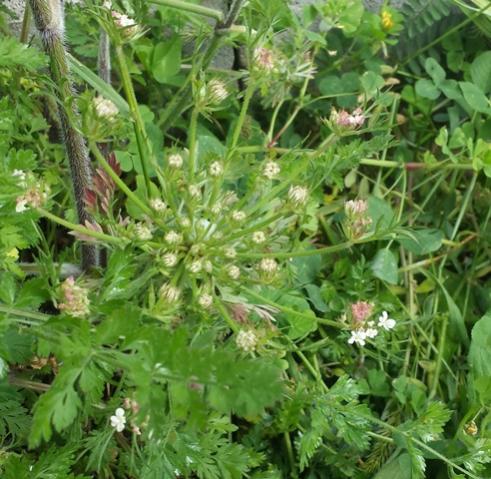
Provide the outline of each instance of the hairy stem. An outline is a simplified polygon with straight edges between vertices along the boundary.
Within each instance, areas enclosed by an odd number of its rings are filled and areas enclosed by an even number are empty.
[[[52,79],[56,87],[56,93],[58,101],[58,111],[64,143],[68,157],[79,222],[83,224],[92,220],[84,205],[84,198],[85,190],[91,186],[91,172],[89,156],[83,137],[77,128],[79,121],[79,115],[76,105],[73,100],[74,96],[67,59],[67,54],[64,42],[64,14],[62,4],[59,0],[29,0],[36,26],[40,34],[43,46],[50,59],[50,70]],[[95,245],[82,245],[82,268],[86,270],[96,265],[97,261]]]

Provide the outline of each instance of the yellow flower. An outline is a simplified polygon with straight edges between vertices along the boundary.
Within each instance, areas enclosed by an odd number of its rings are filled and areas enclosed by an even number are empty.
[[[15,247],[14,247],[6,253],[6,257],[15,261],[17,261],[19,257],[19,252],[17,248]]]
[[[381,23],[384,30],[388,30],[392,29],[394,25],[394,21],[392,15],[389,11],[385,10],[383,10],[381,14]]]

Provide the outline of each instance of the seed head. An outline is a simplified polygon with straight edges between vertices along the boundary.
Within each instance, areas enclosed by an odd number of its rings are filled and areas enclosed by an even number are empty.
[[[300,206],[306,203],[307,200],[309,195],[308,189],[304,187],[300,186],[291,186],[288,193],[288,197],[291,202],[296,206]]]
[[[201,294],[198,300],[199,305],[203,308],[206,309],[207,309],[211,306],[213,302],[213,298],[210,294],[204,293],[202,294]]]
[[[201,260],[193,260],[188,267],[188,269],[190,272],[195,274],[200,272],[202,269],[203,265]]]
[[[240,222],[246,219],[246,215],[243,211],[237,210],[235,211],[233,211],[231,216],[233,220],[233,221]]]
[[[276,272],[278,268],[278,264],[274,259],[270,258],[263,258],[259,264],[259,269],[265,273],[270,274],[274,273]]]
[[[227,268],[227,270],[228,276],[232,279],[237,280],[240,276],[240,270],[237,266],[233,265],[232,265]]]
[[[174,253],[165,253],[162,259],[165,266],[170,268],[175,266],[177,264],[178,260],[178,258],[176,254]]]
[[[175,245],[176,245],[182,242],[182,235],[172,230],[171,229],[164,237],[165,241],[170,244]]]
[[[214,79],[209,82],[208,87],[208,93],[210,102],[216,104],[220,103],[225,100],[228,96],[228,92],[226,87],[222,80]]]
[[[164,212],[166,210],[167,206],[164,201],[163,201],[159,198],[154,198],[150,200],[150,205],[153,210],[160,213],[160,212]]]
[[[95,109],[97,115],[101,118],[105,118],[110,119],[115,117],[119,112],[119,111],[115,104],[111,101],[101,96],[96,96],[93,101],[94,101]]]
[[[139,222],[135,226],[135,232],[138,239],[143,241],[150,240],[152,237],[152,232],[150,228],[144,223]]]
[[[280,167],[277,162],[272,161],[268,161],[264,166],[263,171],[263,175],[270,180],[275,179],[273,178],[277,177],[280,172]]]
[[[77,317],[86,317],[90,312],[89,306],[90,304],[88,297],[88,290],[80,286],[76,285],[74,278],[70,276],[61,284],[62,302],[58,304],[58,310],[65,311],[72,316]]]
[[[218,161],[216,161],[212,163],[209,168],[209,172],[211,176],[216,177],[220,176],[223,172],[223,168],[222,164]]]
[[[254,59],[255,65],[259,70],[263,70],[265,72],[272,72],[276,70],[277,66],[277,61],[274,54],[272,50],[264,47],[257,47],[254,51]]]
[[[159,294],[162,299],[169,303],[173,303],[177,302],[180,298],[181,293],[180,289],[167,283],[160,288]]]
[[[175,154],[171,154],[168,158],[168,163],[170,167],[177,169],[182,167],[183,163],[183,159],[181,155],[177,153],[173,153]]]
[[[250,330],[240,330],[236,337],[236,343],[239,348],[246,352],[253,352],[256,348],[258,339],[254,331]]]
[[[266,235],[261,231],[257,231],[252,234],[252,241],[257,244],[260,244],[265,242],[266,240]]]

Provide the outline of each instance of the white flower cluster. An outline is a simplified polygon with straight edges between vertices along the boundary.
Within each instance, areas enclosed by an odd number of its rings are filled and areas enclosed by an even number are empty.
[[[236,343],[239,348],[246,352],[254,352],[257,346],[258,339],[254,331],[250,330],[242,330],[237,333],[236,339]]]
[[[111,101],[101,96],[96,96],[93,101],[94,101],[95,110],[98,117],[103,118],[110,119],[115,117],[119,112],[119,111],[115,104]]]
[[[379,316],[377,325],[374,321],[369,321],[366,323],[366,327],[357,328],[351,331],[351,335],[347,342],[350,344],[357,344],[360,346],[365,346],[367,339],[371,339],[375,338],[378,334],[380,329],[387,331],[392,330],[396,325],[396,321],[389,317],[388,311],[383,311],[381,315]]]

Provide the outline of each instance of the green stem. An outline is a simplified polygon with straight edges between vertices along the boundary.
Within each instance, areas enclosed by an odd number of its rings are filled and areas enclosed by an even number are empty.
[[[124,245],[124,240],[99,232],[89,229],[79,224],[75,224],[65,220],[40,207],[39,207],[35,209],[38,213],[54,222],[63,226],[70,230],[75,231],[102,241],[107,243],[111,243],[117,245]]]
[[[147,156],[152,154],[152,150],[141,115],[126,60],[122,45],[116,45],[115,50],[120,71],[123,88],[130,110],[133,119],[135,132],[142,168],[144,178],[147,190],[147,195],[150,195],[150,181],[147,164],[149,157]]]
[[[127,197],[137,205],[145,214],[149,215],[153,215],[152,209],[148,206],[133,192],[129,188],[123,181],[116,173],[112,168],[96,146],[92,143],[90,143],[90,149],[93,154],[97,160],[103,168],[119,188],[125,193]]]
[[[198,108],[194,108],[191,115],[189,134],[189,181],[191,184],[194,180],[194,176],[196,171],[196,164],[197,142],[197,125],[199,116],[199,112]]]
[[[440,339],[438,347],[438,351],[435,369],[432,386],[429,396],[429,399],[433,399],[436,395],[439,383],[442,365],[444,352],[445,348],[446,337],[448,322],[448,315],[445,315],[443,319],[443,323],[440,334]]]
[[[222,302],[223,301],[220,301],[218,297],[215,297],[215,303],[218,309],[227,323],[231,330],[235,333],[239,332],[240,329],[238,325],[230,316],[226,308]]]
[[[179,0],[148,0],[148,3],[154,4],[177,9],[183,11],[212,18],[213,18],[219,22],[223,21],[224,17],[223,13],[221,11],[200,5],[189,3],[185,1]]]
[[[343,326],[338,322],[325,319],[318,318],[312,315],[306,314],[292,309],[277,303],[265,297],[246,287],[241,287],[242,291],[246,293],[250,296],[257,300],[274,307],[279,310],[285,313],[295,315],[293,316],[302,317],[310,320],[315,319],[315,320],[339,329],[343,329]]]
[[[237,145],[243,126],[249,106],[251,100],[255,89],[254,83],[250,77],[245,94],[241,110],[237,122],[235,126],[231,143],[230,147],[230,151],[234,150]]]
[[[241,257],[255,259],[267,258],[286,259],[297,257],[305,257],[318,255],[332,253],[348,249],[356,244],[352,242],[345,242],[339,244],[316,249],[303,250],[288,252],[284,252],[252,253],[240,253],[236,256]]]

